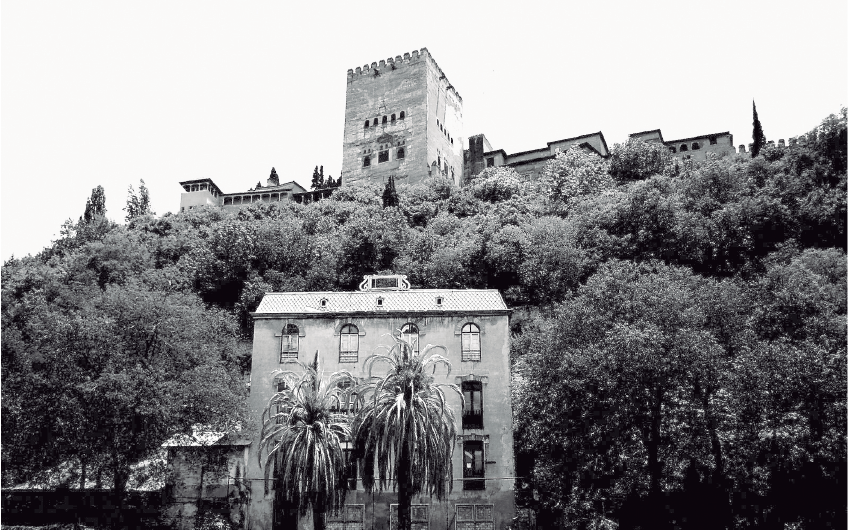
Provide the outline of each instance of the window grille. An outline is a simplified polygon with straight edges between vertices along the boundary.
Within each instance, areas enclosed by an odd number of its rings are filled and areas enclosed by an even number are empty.
[[[493,520],[493,504],[465,504],[461,505],[457,504],[455,520],[457,530],[490,529],[494,529]]]
[[[412,504],[411,509],[411,529],[416,530],[424,530],[429,529],[429,505],[425,504]],[[398,518],[399,520],[398,504],[391,504],[390,511],[390,529],[399,529]]]
[[[365,504],[347,504],[337,513],[328,510],[325,519],[325,529],[330,530],[359,529],[365,529],[364,521],[365,519]]]
[[[461,361],[480,361],[481,359],[480,336],[479,327],[472,323],[467,323],[462,327],[461,336]]]

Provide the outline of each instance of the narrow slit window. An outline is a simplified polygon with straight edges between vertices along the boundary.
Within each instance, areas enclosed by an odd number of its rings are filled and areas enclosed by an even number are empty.
[[[348,324],[343,326],[340,332],[340,363],[356,363],[358,360],[359,334],[358,328],[354,325]]]
[[[281,357],[280,361],[282,362],[288,359],[297,359],[299,346],[299,330],[297,326],[292,324],[287,324],[283,331],[281,343]]]
[[[387,122],[387,116],[384,115],[382,121],[382,122],[384,126]]]
[[[407,342],[412,345],[412,349],[414,354],[419,354],[419,330],[417,326],[413,323],[407,323],[402,327],[401,332],[401,339]]]
[[[366,128],[366,130],[369,126],[369,122],[370,124],[369,120],[366,120],[364,124],[364,128]]]
[[[482,391],[483,391],[482,382],[477,381],[462,382],[462,390],[464,402],[462,417],[462,425],[463,429],[483,429],[483,414]]]
[[[403,111],[401,111],[399,117],[400,121],[401,120],[405,119],[405,112]]]
[[[390,120],[393,124],[396,120],[396,116],[393,112],[393,114],[391,114],[391,116]]]
[[[464,483],[463,490],[485,490],[485,471],[483,459],[483,441],[465,441],[463,445],[463,473]]]

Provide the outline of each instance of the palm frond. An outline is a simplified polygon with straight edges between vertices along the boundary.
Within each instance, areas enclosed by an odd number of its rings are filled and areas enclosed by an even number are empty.
[[[273,394],[263,412],[258,459],[263,468],[266,494],[269,490],[270,475],[275,459],[278,465],[275,488],[283,501],[303,515],[310,506],[319,511],[338,509],[344,504],[346,490],[338,488],[344,466],[344,457],[341,443],[351,437],[347,416],[332,412],[333,408],[350,401],[350,394],[357,381],[348,371],[340,371],[325,378],[319,373],[317,360],[309,365],[292,360],[302,370],[298,371],[279,369],[272,372],[273,377],[284,379],[288,388]],[[343,382],[350,382],[347,389],[342,389]]]
[[[419,353],[414,353],[413,344],[393,335],[394,343],[391,347],[385,347],[365,360],[364,367],[368,369],[369,378],[356,389],[358,409],[351,428],[364,485],[369,492],[376,485],[381,490],[391,487],[397,491],[400,467],[408,467],[413,495],[425,492],[442,500],[447,488],[452,488],[452,457],[456,432],[455,417],[452,409],[447,403],[444,393],[445,388],[453,390],[462,398],[459,387],[449,384],[435,384],[428,370],[444,365],[449,375],[451,367],[445,347],[428,345]],[[375,364],[381,362],[386,363],[389,369],[384,377],[374,377],[372,372]],[[406,448],[410,460],[406,463],[400,462]]]

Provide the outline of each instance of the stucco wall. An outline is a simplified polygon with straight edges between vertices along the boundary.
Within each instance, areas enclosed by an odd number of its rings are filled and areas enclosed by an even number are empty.
[[[213,206],[217,206],[221,203],[219,198],[215,198],[209,190],[201,190],[203,191],[187,192],[181,193],[181,198],[180,203],[181,211],[186,211],[192,208],[208,205]]]
[[[363,364],[366,357],[383,345],[390,345],[392,339],[385,335],[411,321],[419,327],[421,344],[443,345],[454,368],[448,377],[443,369],[436,372],[437,382],[457,384],[463,377],[483,381],[483,430],[462,430],[461,399],[452,393],[448,393],[448,400],[455,413],[459,436],[483,436],[484,440],[486,491],[463,491],[462,479],[462,440],[455,441],[453,460],[454,486],[450,498],[441,504],[428,499],[421,503],[431,503],[431,528],[452,527],[456,503],[494,504],[494,525],[496,529],[510,525],[514,512],[513,486],[514,467],[511,402],[510,397],[508,315],[453,314],[422,317],[388,315],[384,316],[328,317],[323,315],[298,318],[259,318],[255,319],[249,407],[252,415],[258,420],[274,389],[272,371],[279,368],[280,334],[286,323],[296,324],[300,330],[299,361],[310,363],[317,349],[321,369],[327,374],[340,369],[346,369],[358,377],[364,377]],[[371,496],[362,491],[360,483],[359,490],[350,492],[346,503],[366,503],[366,527],[388,529],[389,504],[397,501],[393,493]],[[248,523],[249,528],[270,528],[272,524],[273,491],[265,496],[262,481],[252,481]],[[481,328],[481,360],[477,362],[461,362],[460,333],[462,325],[472,321]],[[355,324],[360,332],[359,360],[355,363],[339,363],[339,329],[347,322]],[[247,463],[248,478],[262,478],[262,473],[256,458],[257,444],[254,440]]]

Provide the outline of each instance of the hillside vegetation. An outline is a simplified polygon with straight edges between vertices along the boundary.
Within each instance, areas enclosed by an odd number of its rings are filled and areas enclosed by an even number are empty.
[[[206,207],[179,214],[134,217],[121,226],[100,215],[65,224],[61,238],[37,256],[9,259],[2,268],[2,452],[4,485],[30,478],[66,459],[81,459],[93,473],[109,473],[119,486],[129,464],[149,454],[174,431],[188,432],[193,423],[232,429],[242,419],[252,322],[249,315],[266,291],[354,290],[365,273],[405,273],[414,288],[496,288],[512,308],[514,393],[520,503],[536,505],[542,527],[672,526],[743,527],[798,525],[822,527],[845,526],[846,426],[846,109],[822,121],[804,146],[765,148],[757,159],[736,155],[699,162],[673,160],[663,146],[633,141],[615,147],[607,161],[576,148],[556,155],[538,181],[525,182],[510,168],[487,169],[460,188],[443,179],[397,189],[397,206],[384,206],[383,186],[340,187],[330,199],[306,205],[292,203],[258,204],[236,212]]]

